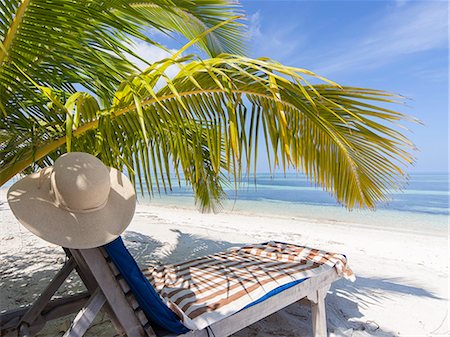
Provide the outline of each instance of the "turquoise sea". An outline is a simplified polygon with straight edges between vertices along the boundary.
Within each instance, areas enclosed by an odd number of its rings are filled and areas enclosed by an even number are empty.
[[[336,203],[332,196],[328,193],[310,183],[305,176],[296,174],[278,175],[272,177],[268,174],[257,174],[255,186],[252,178],[250,183],[241,185],[237,191],[232,188],[227,190],[228,198],[224,205],[225,211],[259,215],[267,215],[288,217],[302,219],[313,219],[325,222],[342,222],[352,224],[385,227],[401,231],[411,231],[436,235],[448,235],[450,208],[449,173],[420,173],[411,175],[407,187],[401,192],[392,193],[390,203],[380,204],[376,211],[360,210],[349,211]],[[191,189],[184,187],[176,187],[167,194],[156,195],[150,200],[146,198],[141,198],[140,202],[160,205],[195,208]]]
[[[343,223],[356,226],[367,226],[392,229],[396,230],[443,236],[449,235],[450,204],[449,173],[418,173],[410,175],[409,183],[403,191],[391,194],[391,202],[378,205],[377,211],[361,210],[357,209],[350,211],[337,204],[333,197],[328,193],[310,183],[304,175],[290,174],[278,174],[273,177],[269,174],[257,174],[255,186],[252,177],[250,183],[242,184],[236,192],[233,187],[227,190],[228,198],[224,204],[224,211],[253,215],[285,217],[330,223]],[[167,193],[155,194],[152,198],[140,196],[141,192],[138,185],[137,189],[140,203],[167,206],[172,207],[195,208],[194,200],[191,188],[182,186],[174,188]],[[8,188],[12,180],[2,187]]]

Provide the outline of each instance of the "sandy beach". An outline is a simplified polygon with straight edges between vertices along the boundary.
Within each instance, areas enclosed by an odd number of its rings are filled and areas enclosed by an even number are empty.
[[[449,102],[450,0],[282,0],[103,1],[87,0],[0,0],[0,337],[133,337],[137,335],[223,337],[234,332],[233,337],[450,337],[450,133]],[[220,213],[204,215],[199,209]],[[119,236],[139,266],[130,257]]]
[[[139,204],[135,216],[124,236],[126,243],[138,262],[165,263],[177,262],[244,244],[275,240],[295,243],[346,254],[350,265],[356,275],[355,283],[342,279],[334,283],[326,299],[329,332],[333,336],[428,336],[449,335],[448,310],[449,306],[448,293],[449,272],[448,237],[444,229],[442,233],[390,230],[386,227],[376,227],[332,221],[314,220],[282,215],[252,215],[226,211],[217,215],[200,213],[192,209]],[[1,290],[0,309],[5,311],[32,302],[64,261],[64,255],[61,249],[34,236],[19,224],[8,207],[5,190],[0,190],[0,279]],[[297,303],[239,332],[234,336],[307,336],[311,334],[310,312],[307,303]],[[111,336],[115,334],[106,316],[101,316],[86,336]],[[70,316],[48,325],[39,336],[61,336],[70,323]],[[73,274],[64,291],[71,293],[78,291],[81,286],[77,276]]]

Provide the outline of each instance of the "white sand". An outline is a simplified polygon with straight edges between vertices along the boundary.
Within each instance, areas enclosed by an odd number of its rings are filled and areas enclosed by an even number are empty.
[[[343,280],[334,283],[326,299],[329,331],[336,336],[426,336],[449,335],[448,302],[449,261],[448,238],[444,231],[441,235],[426,233],[421,234],[380,229],[335,222],[314,221],[280,216],[252,216],[243,214],[225,213],[217,215],[206,215],[187,209],[138,205],[135,217],[124,237],[133,254],[139,262],[168,263],[182,261],[189,258],[219,251],[236,245],[274,240],[290,242],[346,254],[357,278],[355,283]],[[1,297],[0,310],[9,309],[26,304],[33,300],[64,261],[64,255],[59,247],[47,243],[31,234],[17,223],[5,201],[5,191],[0,191],[0,274]],[[307,336],[311,334],[310,313],[307,305],[295,304],[239,332],[235,336]],[[114,336],[106,317],[101,317],[93,328],[89,330],[87,336]],[[48,326],[42,336],[60,336],[69,323],[69,319],[63,319]],[[80,283],[74,276],[65,288],[72,293],[80,288]]]

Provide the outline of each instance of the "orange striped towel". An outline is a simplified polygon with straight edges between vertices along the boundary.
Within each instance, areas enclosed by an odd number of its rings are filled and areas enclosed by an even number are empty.
[[[280,286],[299,280],[316,276],[329,270],[334,267],[340,276],[350,279],[354,278],[352,271],[347,265],[345,256],[291,244],[271,242],[263,244],[250,245],[199,258],[179,264],[150,268],[143,270],[145,276],[160,295],[165,303],[181,318],[184,325],[192,330],[202,329],[237,312]]]

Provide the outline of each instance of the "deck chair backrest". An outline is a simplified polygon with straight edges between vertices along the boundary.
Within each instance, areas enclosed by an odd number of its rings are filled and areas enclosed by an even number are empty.
[[[140,306],[145,313],[153,328],[165,333],[169,333],[177,335],[190,331],[181,322],[179,317],[170,309],[162,299],[159,293],[154,289],[152,285],[144,274],[132,255],[131,255],[121,238],[117,238],[116,240],[104,246],[104,249],[118,271],[119,270],[127,284],[130,288]]]
[[[125,297],[129,305],[133,310],[135,315],[138,319],[143,329],[146,333],[148,337],[152,337],[156,335],[152,328],[150,323],[131,290],[124,278],[120,272],[111,260],[105,249],[103,247],[99,249],[108,265],[117,282],[122,290]]]
[[[93,288],[99,288],[105,297],[107,310],[116,329],[128,336],[154,337],[156,336],[146,316],[140,307],[133,294],[121,274],[110,259],[103,247],[99,248],[80,250],[70,249],[70,253],[76,260],[81,278],[91,292]]]

